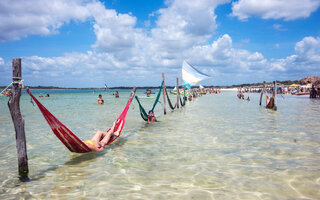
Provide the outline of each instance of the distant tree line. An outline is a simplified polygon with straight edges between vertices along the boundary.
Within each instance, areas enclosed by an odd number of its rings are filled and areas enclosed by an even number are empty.
[[[229,86],[213,86],[216,87],[228,88],[241,87],[257,86],[264,84],[263,83],[263,82],[259,83],[252,83],[240,84]],[[299,84],[299,81],[297,80],[292,81],[290,80],[280,81],[276,80],[277,83],[279,84],[288,85],[295,84]],[[266,84],[273,84],[273,82],[266,82]]]
[[[86,88],[69,88],[65,87],[49,86],[42,86],[38,85],[40,86],[25,86],[28,87],[31,89],[44,89],[42,90],[51,89],[63,89],[82,90],[102,90],[106,88],[92,88],[94,87]],[[228,88],[240,87],[257,86],[264,84],[262,83],[245,83],[247,84],[242,84],[227,86],[212,86],[214,85],[208,86],[203,86],[205,87],[209,87]],[[292,80],[288,80],[284,81],[277,81],[277,83],[285,85],[298,84],[299,84],[299,81],[298,80],[290,81]],[[158,86],[144,86],[140,87],[137,87],[137,89],[156,89],[161,88]],[[119,87],[111,87],[107,89],[130,89],[133,87],[121,86]],[[173,87],[175,86],[166,86],[166,88],[171,89],[175,88]],[[0,89],[3,89],[7,86],[0,86]],[[266,84],[272,84],[272,82],[266,82]],[[191,88],[197,88],[200,86],[194,86]]]

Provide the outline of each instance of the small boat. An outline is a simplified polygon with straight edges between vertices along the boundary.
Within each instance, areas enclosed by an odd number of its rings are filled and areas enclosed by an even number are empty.
[[[299,96],[303,95],[310,95],[310,92],[300,92],[298,93],[294,94]]]
[[[156,97],[152,96],[147,96],[143,97],[137,97],[140,99],[154,99]]]
[[[171,90],[170,93],[171,94],[177,95],[177,91]],[[185,96],[188,96],[189,94],[189,92],[187,91],[185,91]],[[184,90],[180,91],[180,95],[184,95],[184,91],[182,91]]]

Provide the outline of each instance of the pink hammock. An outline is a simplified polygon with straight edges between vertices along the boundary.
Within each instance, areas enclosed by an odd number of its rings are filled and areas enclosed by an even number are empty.
[[[43,115],[49,125],[54,133],[60,140],[71,152],[82,153],[86,153],[91,151],[84,142],[83,142],[74,134],[63,124],[44,107],[34,96],[30,91],[31,90],[27,89],[27,92],[36,103]],[[126,106],[118,118],[117,121],[118,122],[114,130],[116,131],[120,128],[120,131],[118,136],[111,138],[107,144],[107,145],[111,143],[120,136],[120,134],[124,126],[125,122],[125,120],[129,107],[134,96],[135,94],[136,88],[135,86],[132,90],[130,97]],[[122,126],[120,127],[121,121],[123,121]]]

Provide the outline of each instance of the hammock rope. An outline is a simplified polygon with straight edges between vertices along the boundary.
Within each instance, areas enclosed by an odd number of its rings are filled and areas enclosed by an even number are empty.
[[[135,97],[137,101],[139,106],[140,114],[143,120],[146,121],[148,120],[148,115],[143,107],[140,102],[137,96],[135,96]]]
[[[140,102],[137,96],[135,96],[135,97],[137,101],[139,106],[140,114],[142,118],[144,121],[148,121],[148,115],[147,113]],[[162,81],[160,88],[154,103],[152,108],[151,111],[155,111],[154,110],[156,106],[159,101],[159,100],[161,93],[163,85],[164,82]]]
[[[275,106],[274,101],[274,97],[269,97],[270,99],[267,105],[266,104],[266,108],[270,109],[274,109]]]
[[[185,99],[185,96],[183,96],[183,103],[180,96],[180,103],[182,107],[185,106],[185,101],[186,103]]]
[[[21,77],[11,77],[14,79],[19,79],[14,81],[13,81],[5,88],[0,92],[0,96],[1,95],[13,84],[19,84],[20,89],[21,88],[25,88],[24,87],[23,81],[25,80],[21,79]]]
[[[48,124],[51,128],[54,133],[59,139],[71,152],[82,153],[87,153],[91,151],[84,142],[83,142],[73,133],[62,123],[48,110],[40,103],[30,91],[28,87],[27,92],[35,102],[42,113]],[[126,106],[116,121],[118,122],[114,130],[116,131],[120,128],[120,134],[125,124],[125,119],[136,90],[136,87],[134,87],[131,93],[130,97]],[[119,134],[118,136],[111,138],[107,144],[107,145],[111,143],[121,135]],[[123,121],[121,128],[120,126],[120,121]]]
[[[177,102],[173,107],[171,101],[168,94],[166,87],[165,90],[168,102],[170,108],[173,110],[176,108],[177,104]]]

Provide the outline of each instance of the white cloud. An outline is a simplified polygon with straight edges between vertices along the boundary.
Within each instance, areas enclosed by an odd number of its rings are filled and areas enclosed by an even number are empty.
[[[309,17],[311,13],[317,10],[320,6],[320,0],[289,0],[291,1],[283,0],[240,0],[232,3],[232,15],[238,17],[239,20],[246,20],[250,17],[257,16],[255,17],[260,17],[264,19],[283,19],[287,21],[296,19],[301,18],[305,18]]]
[[[27,37],[29,35],[47,35],[56,33],[63,24],[68,23],[72,20],[83,21],[90,17],[88,6],[100,4],[94,1],[78,0],[67,0],[69,1],[61,0],[27,0],[29,1],[21,0],[2,0],[0,3],[0,41],[17,40],[23,37]]]
[[[0,57],[0,65],[4,65],[4,61],[2,57]]]
[[[290,77],[297,77],[297,79],[308,76],[313,75],[320,75],[320,37],[315,38],[313,37],[305,37],[300,41],[296,43],[295,48],[295,54],[287,57],[283,59],[273,59],[269,60],[272,71],[277,70],[284,73],[279,75]]]
[[[320,37],[315,38],[313,37],[305,37],[302,41],[298,42],[295,46],[295,50],[297,54],[297,60],[302,61],[306,61],[310,63],[318,63],[319,65],[320,59]]]
[[[282,24],[274,24],[273,27],[275,30],[282,31],[286,31],[288,30],[284,28],[283,29]]]
[[[137,18],[129,14],[118,14],[115,10],[105,9],[105,7],[98,5],[91,5],[89,7],[94,18],[95,22],[94,27],[94,31],[96,35],[97,39],[96,43],[92,47],[96,49],[108,52],[113,51],[119,51],[128,49],[135,47],[137,41],[138,41],[143,37],[141,34],[141,30],[134,28],[136,24]]]
[[[89,51],[85,53],[68,53],[59,57],[43,57],[35,56],[22,58],[23,62],[23,75],[26,85],[55,85],[73,87],[78,87],[103,86],[106,82],[110,86],[132,86],[133,84],[141,86],[146,85],[156,85],[161,82],[161,72],[165,72],[168,85],[175,85],[175,77],[180,76],[181,63],[183,59],[186,59],[201,71],[207,73],[213,77],[213,83],[209,81],[207,84],[229,84],[249,82],[260,82],[264,80],[272,80],[276,79],[280,80],[295,79],[310,75],[319,75],[320,67],[320,38],[307,37],[296,43],[295,49],[296,53],[283,59],[266,59],[260,52],[252,52],[242,49],[235,48],[229,35],[225,34],[210,44],[204,45],[198,45],[180,52],[178,51],[169,55],[164,53],[156,54],[155,52],[135,51],[131,58],[123,59],[106,52],[101,52]],[[0,70],[0,76],[5,77],[12,72],[7,67],[5,71]],[[2,82],[2,86],[7,82]]]
[[[149,31],[139,29],[135,27],[137,19],[129,14],[118,14],[115,10],[110,10],[100,7],[97,9],[90,8],[90,9],[95,20],[94,29],[97,39],[96,43],[92,46],[97,50],[115,53],[115,56],[122,56],[122,50],[126,52],[125,56],[129,57],[137,51],[144,51],[148,57],[156,57],[148,52],[166,55],[178,50],[179,51],[191,47],[195,44],[200,44],[206,42],[212,35],[217,27],[216,22],[216,17],[213,10],[219,5],[229,1],[230,0],[203,0],[195,2],[190,2],[182,0],[166,1],[168,7],[158,10],[156,14],[158,18],[156,22],[157,26]],[[170,54],[167,60],[164,60],[164,63],[170,63]],[[95,5],[91,7],[97,7]],[[155,50],[159,50],[157,53]]]
[[[295,72],[296,73],[308,73],[308,75],[319,75],[320,69],[320,37],[315,38],[313,37],[305,37],[300,42],[296,43],[295,48],[295,50],[296,54],[288,57],[286,59],[286,68],[291,70]]]
[[[177,0],[173,1],[167,1],[168,8],[162,9],[158,11],[159,16],[157,22],[156,20],[157,27],[151,30],[153,38],[158,41],[160,46],[173,50],[186,48],[190,47],[195,44],[204,43],[207,39],[211,37],[217,27],[216,20],[216,16],[214,13],[214,9],[219,5],[230,1],[228,0],[206,0],[194,1]]]

